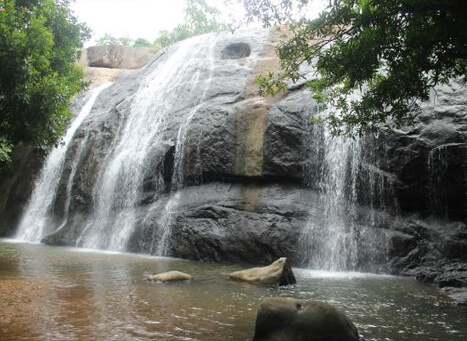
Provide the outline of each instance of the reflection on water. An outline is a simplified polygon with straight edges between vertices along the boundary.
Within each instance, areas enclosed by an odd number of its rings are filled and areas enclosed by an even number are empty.
[[[366,340],[465,340],[467,336],[467,311],[463,308],[451,306],[433,287],[417,284],[414,279],[354,273],[332,273],[295,269],[298,285],[280,289],[260,287],[228,281],[225,274],[239,269],[238,266],[213,264],[124,254],[87,252],[79,249],[55,248],[41,245],[0,243],[0,288],[3,295],[10,286],[15,290],[8,295],[19,297],[2,298],[0,302],[0,340],[250,340],[253,334],[256,311],[261,298],[268,296],[285,296],[326,301],[339,307],[351,317]],[[196,279],[189,283],[153,283],[145,281],[146,274],[175,270],[191,273]]]

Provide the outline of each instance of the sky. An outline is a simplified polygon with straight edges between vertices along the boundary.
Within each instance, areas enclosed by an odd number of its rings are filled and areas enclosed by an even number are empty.
[[[93,37],[85,46],[93,45],[96,39],[103,36],[108,33],[115,37],[128,37],[134,40],[139,37],[144,38],[151,42],[158,36],[158,32],[162,30],[170,30],[179,24],[183,22],[185,0],[75,0],[72,9],[81,22],[86,22],[89,27],[93,30]],[[223,0],[207,0],[208,4],[217,8],[225,11]],[[321,1],[315,0],[316,4],[313,4],[313,12],[317,12],[317,9],[322,7]]]
[[[116,37],[128,37],[135,39],[139,37],[144,38],[151,42],[157,37],[159,30],[170,30],[183,21],[183,16],[184,0],[76,0],[72,7],[79,20],[86,23],[93,31],[93,40],[102,37],[106,32]]]

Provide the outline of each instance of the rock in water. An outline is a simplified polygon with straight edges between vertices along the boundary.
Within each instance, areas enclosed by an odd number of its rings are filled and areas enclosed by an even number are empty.
[[[171,272],[167,272],[148,276],[147,280],[159,282],[182,281],[187,280],[191,280],[194,278],[190,275],[182,272],[176,271],[169,271]]]
[[[254,336],[253,341],[354,341],[360,340],[357,329],[351,320],[342,312],[327,303],[314,301],[307,301],[290,298],[275,297],[277,298],[265,298],[262,302],[258,311]]]
[[[289,262],[287,258],[283,257],[277,260],[270,265],[265,267],[259,267],[235,272],[228,274],[229,278],[233,280],[243,281],[251,283],[270,284],[277,284],[281,286],[286,285],[295,284],[296,280]]]
[[[441,292],[446,295],[451,299],[453,304],[467,306],[467,287],[458,288],[454,287],[445,287],[441,289]]]

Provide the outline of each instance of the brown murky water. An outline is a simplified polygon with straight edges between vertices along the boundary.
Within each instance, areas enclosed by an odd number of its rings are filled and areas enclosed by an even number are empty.
[[[257,307],[262,298],[268,296],[287,296],[326,301],[339,307],[351,317],[366,340],[467,340],[467,312],[465,308],[452,306],[432,287],[418,284],[413,279],[350,273],[331,273],[295,269],[298,285],[281,289],[267,288],[228,281],[224,274],[240,269],[235,266],[167,259],[126,254],[99,253],[77,249],[0,242],[0,340],[251,340]],[[177,270],[193,274],[196,279],[189,283],[160,284],[145,281],[145,275],[169,270]]]

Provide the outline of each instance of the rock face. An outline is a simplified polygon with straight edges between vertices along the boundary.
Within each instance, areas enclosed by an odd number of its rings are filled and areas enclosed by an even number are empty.
[[[88,65],[91,67],[105,68],[122,69],[139,69],[149,62],[154,56],[157,51],[153,48],[141,47],[128,47],[117,45],[104,45],[100,46],[93,46],[86,49]]]
[[[382,134],[370,144],[378,148],[371,148],[368,158],[373,165],[373,172],[379,175],[385,188],[383,196],[394,199],[385,201],[400,215],[409,217],[396,219],[390,224],[391,238],[389,250],[390,269],[392,273],[411,275],[424,282],[433,282],[441,286],[467,286],[465,275],[467,268],[467,103],[467,88],[458,81],[452,80],[449,84],[436,88],[430,101],[420,105],[418,118],[414,126],[405,128],[389,134]]]
[[[209,77],[202,68],[197,82],[202,85],[209,81],[207,90],[195,87],[187,99],[177,95],[164,127],[157,136],[160,142],[149,146],[140,175],[142,186],[135,202],[134,219],[125,247],[129,251],[171,255],[182,258],[267,264],[282,256],[294,257],[301,226],[306,223],[315,194],[301,187],[305,162],[302,158],[307,130],[307,111],[310,105],[307,91],[297,91],[287,98],[263,99],[256,97],[255,73],[276,64],[271,43],[265,43],[269,36],[263,32],[239,37],[227,35],[212,46],[214,72]],[[57,216],[54,220],[61,220],[63,203],[69,194],[70,210],[66,226],[58,231],[51,229],[43,239],[46,243],[62,245],[74,244],[80,238],[87,247],[83,226],[94,210],[96,189],[109,159],[109,154],[122,137],[122,132],[133,107],[138,88],[158,65],[167,62],[171,51],[163,51],[148,66],[132,78],[128,78],[102,93],[95,104],[94,115],[82,125],[69,149],[52,214]],[[191,117],[192,103],[204,90],[206,99]],[[115,248],[106,236],[94,247]],[[121,200],[116,200],[110,209],[122,212]],[[71,173],[74,177],[71,196],[67,190]],[[109,223],[109,228],[125,219]],[[73,163],[79,151],[79,164]],[[279,147],[287,153],[276,152]]]
[[[31,146],[20,144],[13,151],[11,156],[12,160],[12,164],[2,175],[0,182],[0,236],[5,237],[12,237],[18,224],[22,209],[27,202],[32,191],[35,177],[40,170],[43,161],[43,157],[33,150]]]
[[[290,298],[267,298],[263,300],[258,310],[254,337],[253,341],[346,341],[355,341],[360,339],[358,333],[357,329],[350,319],[342,312],[330,305],[323,302],[307,301]]]
[[[265,284],[273,284],[281,286],[295,284],[296,280],[289,262],[287,258],[283,257],[274,262],[268,266],[264,267],[259,267],[235,272],[228,274],[229,278],[233,280],[246,282],[250,283]]]
[[[444,222],[436,221],[429,223],[413,219],[399,220],[393,224],[394,232],[392,236],[390,252],[391,261],[390,265],[393,273],[416,276],[419,281],[430,283],[437,283],[440,287],[451,286],[456,287],[467,286],[467,267],[466,263],[467,241],[467,226],[460,222]]]
[[[373,151],[377,167],[382,171],[393,175],[394,193],[401,211],[409,213],[418,212],[423,216],[434,216],[448,220],[467,221],[467,100],[467,88],[461,82],[454,80],[447,85],[440,86],[435,89],[429,102],[422,103],[419,108],[419,114],[414,127],[407,127],[390,134],[381,135],[374,143],[379,147]]]
[[[431,102],[421,104],[419,118],[415,126],[358,140],[332,139],[324,127],[310,124],[310,116],[320,115],[321,110],[303,83],[291,84],[287,92],[273,98],[257,97],[256,75],[281,67],[274,53],[275,35],[264,30],[193,38],[158,53],[144,68],[118,81],[100,94],[90,114],[76,132],[67,150],[56,192],[47,212],[48,222],[38,230],[45,243],[139,252],[201,260],[238,262],[259,265],[269,264],[280,257],[287,257],[293,265],[319,267],[328,269],[378,271],[414,275],[425,281],[434,281],[443,286],[463,286],[467,259],[467,157],[467,89],[457,81],[438,88]],[[4,207],[19,207],[17,197],[27,198],[32,184],[18,186],[12,178],[32,179],[20,171],[0,180],[4,190],[0,206],[8,226],[1,234],[11,233],[18,214]],[[99,58],[111,64],[112,54],[104,51]],[[311,72],[304,67],[304,77]]]

